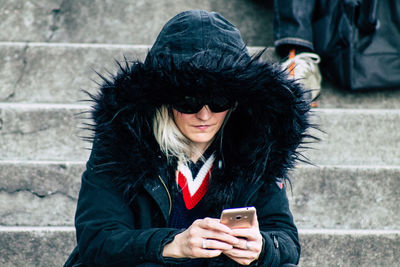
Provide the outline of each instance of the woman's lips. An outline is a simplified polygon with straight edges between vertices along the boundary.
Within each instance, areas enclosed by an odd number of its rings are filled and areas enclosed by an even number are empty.
[[[202,130],[206,130],[211,126],[209,125],[197,125],[193,127],[197,128],[196,129]]]

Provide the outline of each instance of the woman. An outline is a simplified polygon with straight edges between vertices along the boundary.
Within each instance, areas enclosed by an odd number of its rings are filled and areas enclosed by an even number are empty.
[[[106,79],[98,95],[92,97],[95,102],[93,110],[94,128],[93,149],[82,179],[75,221],[78,244],[65,266],[153,266],[168,265],[207,266],[234,266],[238,264],[262,266],[279,266],[286,263],[298,263],[300,252],[297,230],[293,222],[283,182],[298,155],[295,151],[301,142],[309,125],[308,120],[309,103],[304,102],[302,89],[274,66],[250,57],[237,29],[217,13],[196,10],[179,13],[165,25],[143,63],[138,61],[121,67],[119,73],[111,79]],[[254,206],[258,212],[252,228],[234,230],[220,223],[219,217],[223,208]]]

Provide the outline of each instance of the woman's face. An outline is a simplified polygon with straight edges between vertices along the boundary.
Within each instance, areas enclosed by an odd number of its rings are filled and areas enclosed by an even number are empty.
[[[173,109],[173,114],[175,122],[177,126],[184,136],[188,138],[200,151],[204,152],[215,136],[221,127],[228,112],[228,110],[220,112],[213,113],[206,104],[199,112],[192,114],[185,114]]]

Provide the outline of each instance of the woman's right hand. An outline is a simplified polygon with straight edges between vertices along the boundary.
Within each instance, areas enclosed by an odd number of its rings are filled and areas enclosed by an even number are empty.
[[[225,225],[221,224],[219,219],[209,218],[202,219],[199,219],[193,222],[191,226],[183,232],[175,236],[173,241],[164,246],[163,253],[162,252],[163,257],[184,258],[210,258],[219,256],[224,250],[230,250],[239,243],[239,239],[233,236],[232,230]]]

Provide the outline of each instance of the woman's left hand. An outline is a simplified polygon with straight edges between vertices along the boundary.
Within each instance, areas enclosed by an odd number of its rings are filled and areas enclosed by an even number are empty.
[[[233,235],[241,239],[238,245],[236,245],[230,250],[223,251],[223,254],[242,265],[250,265],[254,261],[258,259],[261,253],[262,249],[262,236],[260,232],[257,217],[255,214],[252,228],[237,229],[233,229]]]

